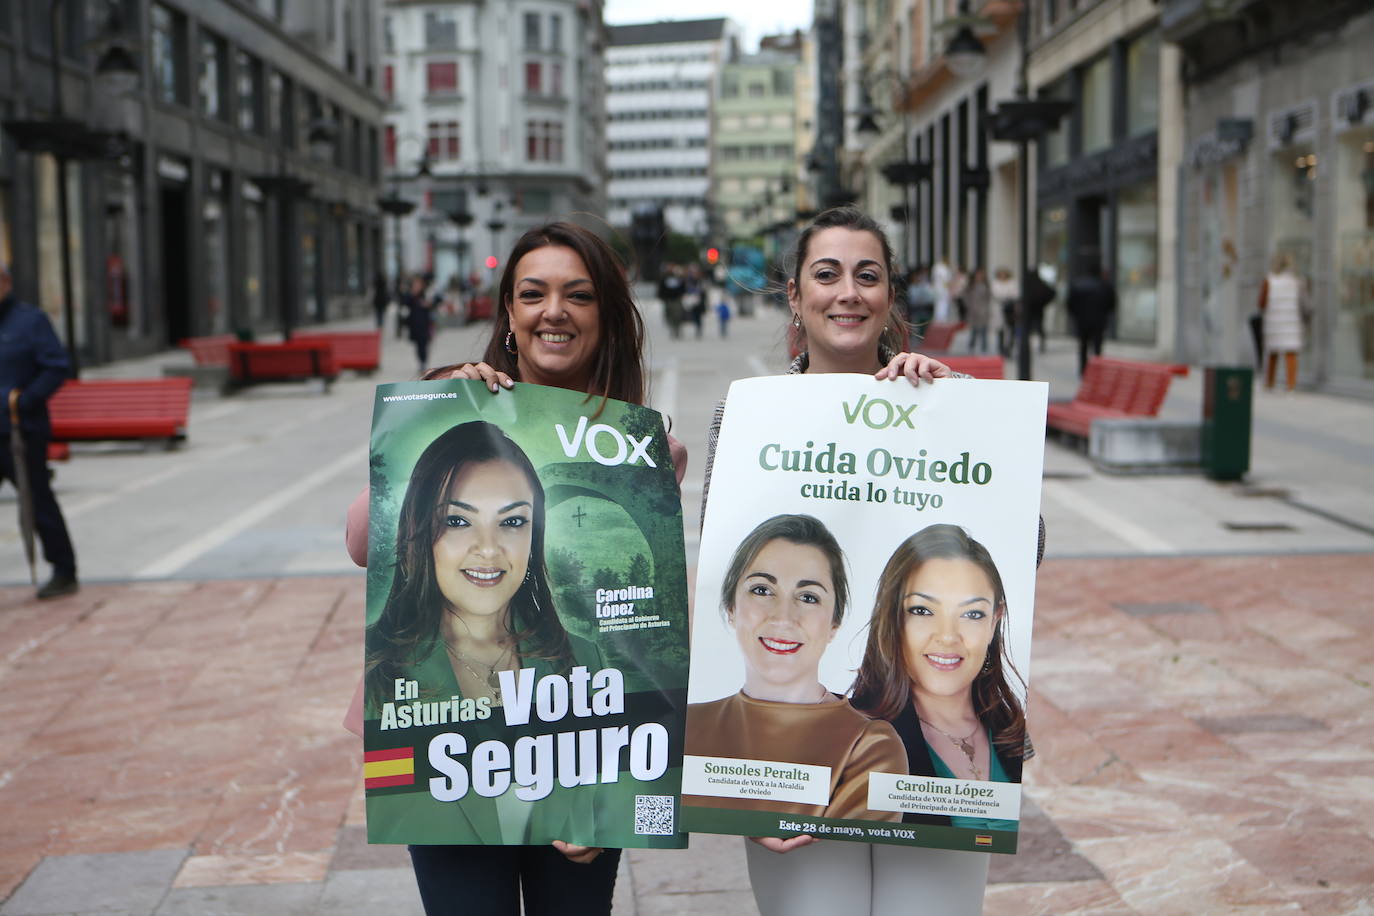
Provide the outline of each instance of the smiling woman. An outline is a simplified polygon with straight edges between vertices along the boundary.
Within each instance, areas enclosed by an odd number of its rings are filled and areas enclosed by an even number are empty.
[[[695,756],[766,761],[827,767],[830,775],[826,804],[772,801],[767,799],[684,796],[684,802],[715,808],[731,808],[839,818],[896,820],[899,815],[867,810],[868,773],[872,771],[905,772],[905,756],[899,739],[888,723],[862,716],[819,681],[820,661],[844,615],[849,597],[844,557],[833,535],[819,520],[807,515],[780,515],[762,522],[737,546],[720,590],[723,613],[734,630],[745,662],[745,682],[740,692],[724,699],[688,706],[686,745]]]

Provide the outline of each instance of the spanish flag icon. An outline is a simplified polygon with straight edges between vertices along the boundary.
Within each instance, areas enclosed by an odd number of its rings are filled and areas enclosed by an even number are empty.
[[[991,846],[993,842],[993,837],[990,835],[975,835],[974,840],[976,846]]]
[[[365,789],[370,789],[414,784],[414,747],[404,747],[403,748],[385,749],[365,752],[364,765]]]

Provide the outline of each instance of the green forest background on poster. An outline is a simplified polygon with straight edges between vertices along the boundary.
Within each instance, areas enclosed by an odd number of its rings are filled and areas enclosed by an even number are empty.
[[[569,632],[601,646],[609,661],[625,670],[627,691],[686,687],[688,666],[686,626],[686,572],[683,552],[681,506],[660,414],[647,408],[613,400],[602,401],[579,393],[522,384],[494,395],[479,381],[391,383],[378,387],[372,437],[367,623],[371,624],[381,613],[394,568],[396,520],[414,462],[431,441],[453,425],[480,419],[498,426],[527,453],[546,490],[546,563],[559,614]],[[561,423],[570,437],[581,415],[636,437],[653,436],[647,452],[657,468],[638,464],[607,467],[588,459],[585,449],[569,459],[554,427]],[[593,597],[595,590],[647,583],[655,584],[654,612],[680,617],[671,627],[599,635]],[[386,396],[456,392],[457,399],[382,401]],[[596,496],[591,488],[618,495],[620,503]]]

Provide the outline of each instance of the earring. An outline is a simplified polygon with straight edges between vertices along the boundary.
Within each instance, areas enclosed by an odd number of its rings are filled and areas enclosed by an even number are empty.
[[[512,331],[508,331],[504,339],[504,348],[506,352],[512,355],[517,355],[517,349],[514,336]]]
[[[793,314],[792,323],[793,327],[800,329],[802,326],[802,322],[799,313],[794,312]]]
[[[985,660],[982,667],[982,673],[989,673],[992,669],[992,659],[991,652],[985,656]]]

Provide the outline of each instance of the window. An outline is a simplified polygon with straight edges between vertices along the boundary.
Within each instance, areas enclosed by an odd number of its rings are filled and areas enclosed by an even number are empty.
[[[528,121],[526,136],[526,156],[528,161],[562,162],[563,158],[563,126],[561,122],[543,121]]]
[[[1159,31],[1152,31],[1132,41],[1126,52],[1127,114],[1128,135],[1133,136],[1157,129],[1159,121]]]
[[[1085,68],[1083,73],[1081,105],[1082,121],[1082,153],[1086,154],[1109,147],[1112,141],[1112,109],[1111,58],[1105,55]]]
[[[201,32],[200,75],[198,82],[198,93],[201,112],[208,117],[224,120],[228,115],[228,108],[226,103],[227,47],[223,39],[208,32]]]
[[[187,46],[185,17],[159,4],[153,4],[151,11],[151,39],[152,65],[155,97],[164,103],[187,104]]]
[[[428,123],[428,149],[430,158],[437,161],[450,161],[459,159],[461,151],[459,121],[432,121]]]
[[[762,159],[767,157],[767,147],[761,144],[754,144],[746,147],[745,152],[746,158],[751,159]]]
[[[280,87],[280,101],[273,100],[273,107],[278,110],[274,115],[278,122],[279,128],[278,136],[284,145],[291,146],[296,138],[298,129],[296,95],[292,82],[280,74],[276,74]]]
[[[790,158],[793,154],[793,147],[789,144],[774,144],[771,149],[771,155],[775,158]]]
[[[721,88],[721,96],[724,98],[736,98],[739,94],[739,82],[737,77],[732,75],[722,77]]]
[[[563,80],[562,73],[562,64],[554,62],[550,66],[549,92],[552,96],[561,96],[563,92],[562,84]]]
[[[449,95],[456,94],[458,90],[458,64],[454,61],[431,61],[426,63],[426,90],[428,95]]]
[[[383,48],[385,53],[390,54],[395,52],[394,28],[392,17],[388,16],[384,16],[382,20],[383,30]]]
[[[748,84],[748,96],[751,98],[762,98],[765,94],[765,86],[761,83],[755,83],[757,82]]]
[[[1071,114],[1060,120],[1058,126],[1044,136],[1041,157],[1044,167],[1054,167],[1066,164],[1069,158],[1068,140],[1071,120],[1075,116]],[[1067,78],[1061,78],[1046,88],[1042,94],[1043,98],[1066,100],[1070,98],[1070,86]]]
[[[386,125],[385,129],[384,146],[384,160],[387,167],[394,169],[396,164],[397,140],[397,133],[394,125]]]
[[[240,129],[249,132],[260,132],[265,125],[261,110],[263,91],[263,75],[261,61],[244,51],[237,51],[235,57],[237,76],[238,124]]]
[[[455,15],[450,12],[428,11],[425,15],[425,48],[431,50],[449,50],[456,49],[458,45],[457,34],[457,23]]]
[[[532,12],[526,12],[523,17],[523,36],[524,42],[523,46],[525,50],[541,50],[541,19],[540,14]]]
[[[541,62],[531,61],[525,63],[525,93],[539,95],[542,91],[542,66]]]
[[[551,191],[544,189],[527,189],[519,196],[519,210],[525,214],[538,215],[545,215],[553,212],[553,196]]]
[[[555,13],[550,15],[549,20],[549,49],[555,51],[562,51],[562,15]]]
[[[791,72],[779,69],[773,71],[772,75],[773,87],[772,85],[773,94],[777,96],[784,96],[791,95],[793,91],[793,78]]]
[[[383,84],[382,89],[384,97],[389,100],[394,99],[395,91],[395,69],[393,65],[387,63],[383,70]]]

